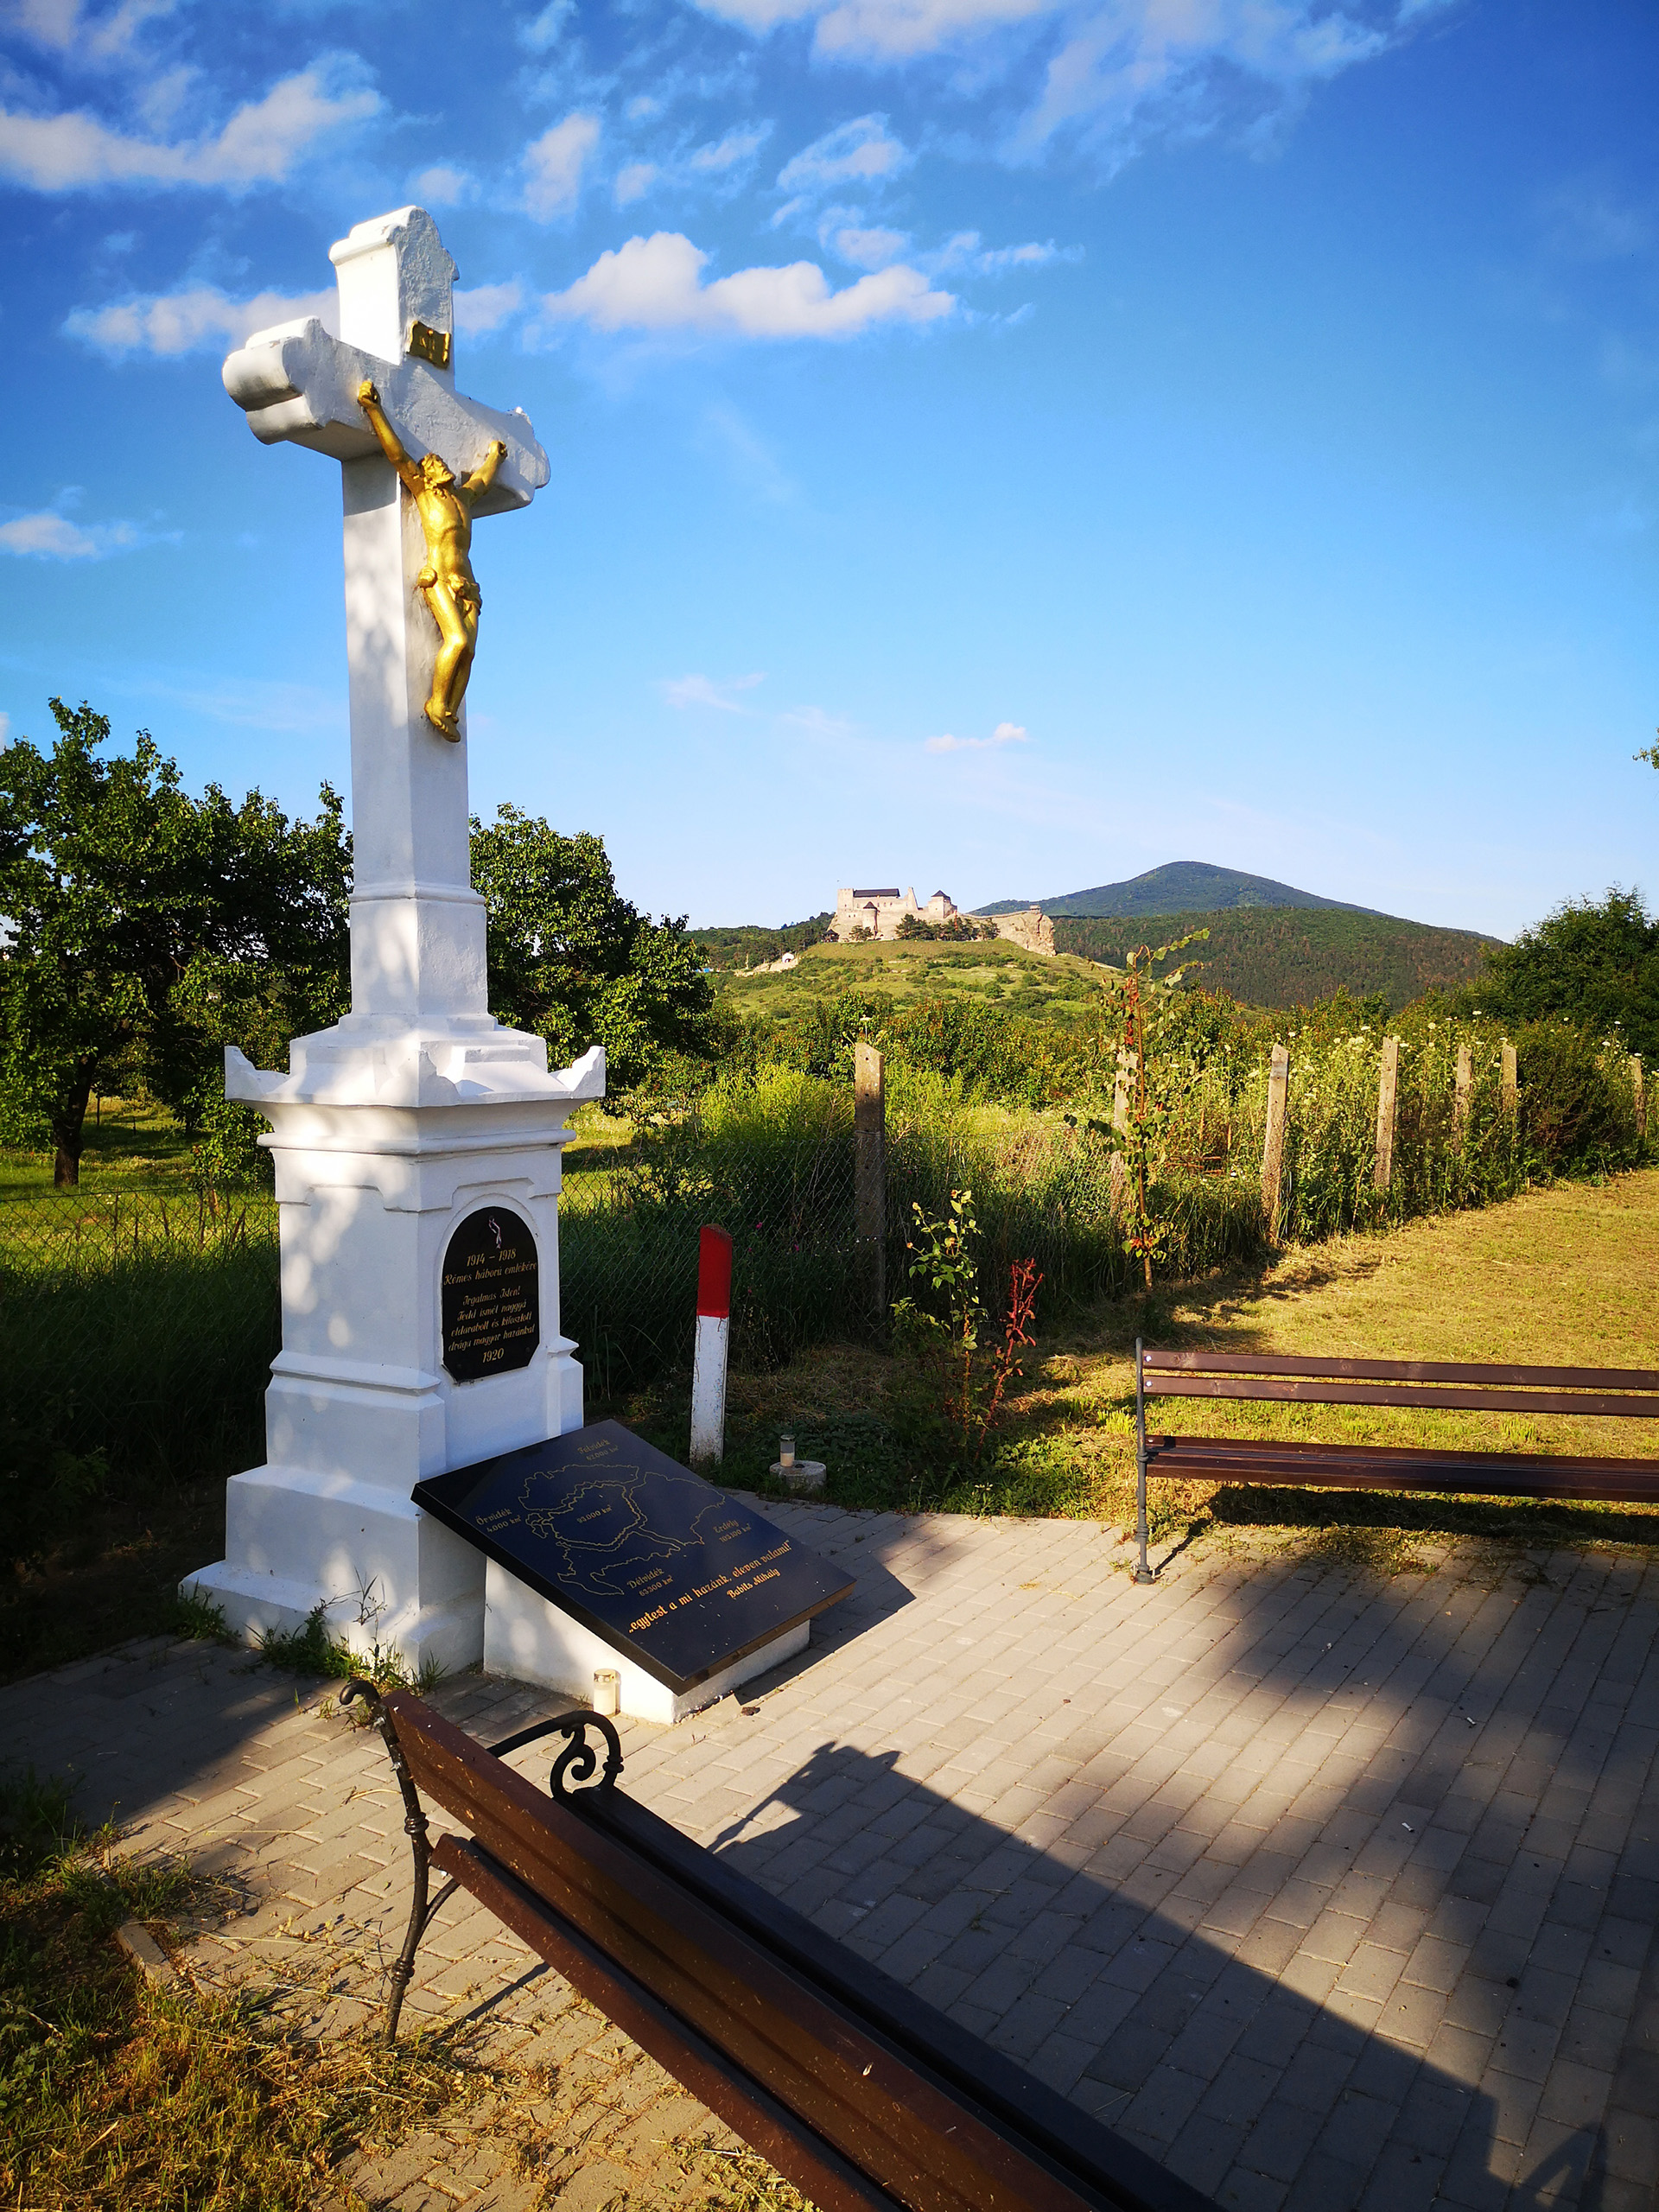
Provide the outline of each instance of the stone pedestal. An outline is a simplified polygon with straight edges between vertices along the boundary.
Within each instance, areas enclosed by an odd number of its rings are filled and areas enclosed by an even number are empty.
[[[270,1119],[281,1227],[283,1342],[266,1398],[267,1463],[229,1483],[226,1558],[186,1584],[220,1604],[231,1625],[249,1636],[295,1629],[321,1604],[331,1632],[360,1650],[395,1649],[407,1667],[463,1668],[483,1655],[483,1562],[475,1550],[410,1503],[418,1479],[582,1426],[582,1372],[559,1326],[557,1204],[567,1116],[580,1102],[603,1095],[603,1055],[595,1049],[569,1070],[550,1075],[541,1040],[483,1021],[474,1031],[359,1040],[340,1028],[295,1042],[289,1076],[258,1072],[238,1053],[227,1054],[227,1091]],[[531,1224],[538,1249],[541,1343],[525,1367],[499,1376],[457,1382],[442,1369],[440,1282],[448,1237],[467,1214],[495,1203]]]

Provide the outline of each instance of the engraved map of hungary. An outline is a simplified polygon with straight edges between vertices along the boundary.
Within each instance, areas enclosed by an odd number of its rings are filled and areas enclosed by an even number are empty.
[[[668,1580],[660,1568],[679,1554],[701,1551],[744,1528],[728,1501],[696,1478],[623,1464],[576,1478],[532,1472],[523,1482],[518,1502],[526,1527],[539,1539],[556,1544],[563,1560],[561,1580],[593,1596],[648,1596],[653,1585]]]

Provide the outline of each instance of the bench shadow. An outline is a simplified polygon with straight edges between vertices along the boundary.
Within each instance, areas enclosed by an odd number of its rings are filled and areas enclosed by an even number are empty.
[[[1601,2130],[1567,2130],[1536,2171],[1501,2178],[1493,2173],[1497,2114],[1491,2099],[1427,2062],[1421,2051],[1368,2031],[1327,2002],[1236,1956],[1243,1938],[1183,1924],[1200,1915],[1160,1904],[1191,1872],[1206,1840],[1173,1832],[1121,1880],[1110,1878],[1109,1843],[1093,1869],[1068,1863],[895,1770],[897,1758],[827,1742],[762,1802],[713,1840],[723,1859],[1223,2204],[1280,2208],[1287,2212],[1407,2212],[1443,2202],[1531,2212],[1575,2202],[1586,2212],[1616,2212],[1595,2185]],[[1306,1929],[1272,1916],[1287,1886],[1275,1868],[1264,1872],[1256,1948],[1291,1957]]]

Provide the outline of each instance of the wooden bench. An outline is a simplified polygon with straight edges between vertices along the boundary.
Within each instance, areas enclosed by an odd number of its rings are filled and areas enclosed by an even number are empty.
[[[414,1862],[414,1891],[405,1943],[391,1974],[386,2035],[392,2039],[425,1927],[458,1885],[475,1897],[825,2212],[1206,2212],[1213,2202],[641,1806],[616,1786],[622,1755],[613,1724],[591,1712],[575,1712],[484,1748],[411,1694],[353,1681],[342,1697],[365,1701],[386,1743],[403,1796]],[[568,1739],[553,1763],[549,1795],[503,1763],[502,1753],[556,1732]],[[423,1792],[469,1831],[429,1842]],[[450,1877],[436,1896],[428,1894],[431,1866]]]
[[[1659,1418],[1659,1370],[1232,1355],[1154,1348],[1136,1340],[1137,1582],[1154,1580],[1147,1560],[1147,1478],[1292,1487],[1327,1487],[1648,1504],[1659,1503],[1659,1459],[1207,1436],[1147,1434],[1147,1400],[1175,1397],[1630,1418]]]

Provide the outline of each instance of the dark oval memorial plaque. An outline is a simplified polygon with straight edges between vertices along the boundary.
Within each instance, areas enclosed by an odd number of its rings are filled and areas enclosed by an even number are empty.
[[[452,1234],[445,1255],[442,1284],[442,1364],[455,1381],[471,1381],[526,1366],[539,1344],[539,1270],[536,1239],[529,1224],[505,1207],[492,1206],[471,1213]]]

